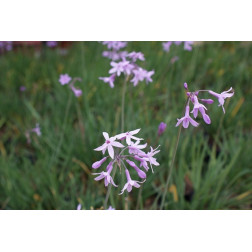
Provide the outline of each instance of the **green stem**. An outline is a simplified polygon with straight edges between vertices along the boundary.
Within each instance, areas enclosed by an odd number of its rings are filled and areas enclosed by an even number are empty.
[[[125,101],[126,87],[127,79],[128,81],[128,76],[126,76],[123,84],[122,93],[121,109],[121,132],[125,131],[124,130],[124,115]]]
[[[107,208],[107,205],[110,194],[111,193],[112,183],[109,183],[108,189],[106,195],[106,197],[104,203],[104,210],[108,209]],[[114,179],[117,168],[117,162],[113,172],[112,177],[113,181]]]
[[[179,129],[178,133],[175,147],[172,159],[172,161],[169,172],[166,183],[164,191],[162,198],[160,209],[161,211],[163,208],[165,199],[168,188],[169,183],[171,176],[174,165],[175,157],[176,157],[177,149],[179,143],[180,135],[182,128],[182,123],[179,128]]]

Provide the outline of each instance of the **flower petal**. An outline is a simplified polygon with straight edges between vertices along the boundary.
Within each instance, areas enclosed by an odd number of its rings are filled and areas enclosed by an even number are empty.
[[[114,150],[112,146],[110,145],[108,145],[108,150],[109,154],[112,159],[114,158]]]

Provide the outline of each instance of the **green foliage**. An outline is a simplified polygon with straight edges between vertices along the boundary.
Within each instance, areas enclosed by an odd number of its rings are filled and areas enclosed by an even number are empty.
[[[92,150],[103,143],[102,131],[106,131],[111,135],[120,133],[121,97],[123,79],[117,79],[114,90],[97,78],[108,75],[109,60],[101,56],[104,47],[96,42],[75,42],[69,50],[67,55],[60,55],[58,51],[50,48],[44,48],[39,57],[32,49],[21,50],[0,55],[0,209],[76,209],[77,204],[81,203],[84,209],[96,209],[101,208],[107,190],[102,182],[95,182],[91,167],[92,163],[102,157],[100,153]],[[208,42],[195,44],[191,52],[185,51],[180,47],[172,47],[169,53],[163,52],[161,42],[130,42],[126,50],[143,51],[146,61],[139,64],[148,70],[154,69],[153,84],[140,83],[135,87],[128,83],[126,97],[125,120],[125,130],[143,129],[138,134],[153,146],[161,145],[161,151],[157,156],[160,166],[155,168],[155,174],[149,174],[141,190],[134,189],[129,195],[129,209],[158,209],[160,204],[178,131],[175,127],[176,119],[182,116],[186,97],[183,88],[183,83],[187,82],[191,90],[207,88],[219,92],[226,90],[232,86],[236,94],[225,104],[226,112],[225,116],[217,102],[207,108],[213,124],[207,125],[200,119],[200,126],[182,131],[169,190],[165,203],[165,209],[251,209],[252,191],[251,106],[252,90],[251,86],[252,72],[252,44],[241,42]],[[67,73],[72,76],[81,77],[83,82],[77,84],[83,91],[83,96],[77,99],[68,87],[59,85],[58,79],[60,73]],[[124,209],[125,201],[124,196],[118,196],[119,190],[113,188],[109,204],[118,209]],[[37,122],[41,125],[42,136],[31,135],[31,144],[26,144],[25,131],[34,127]],[[167,124],[167,129],[161,137],[157,139],[157,127],[162,120]],[[28,89],[23,93],[18,90],[22,84]],[[180,59],[172,64],[171,59],[177,55]],[[119,181],[119,169],[114,180]]]

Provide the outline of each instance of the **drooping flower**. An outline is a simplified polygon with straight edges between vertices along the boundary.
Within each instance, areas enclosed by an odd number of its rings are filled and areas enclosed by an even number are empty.
[[[143,182],[132,180],[129,173],[128,169],[125,169],[126,176],[127,180],[127,182],[123,188],[120,194],[120,195],[124,193],[125,189],[126,190],[129,192],[131,192],[133,186],[134,187],[138,188],[141,186],[137,183],[143,183]]]
[[[193,101],[194,105],[193,109],[191,113],[193,113],[195,119],[198,115],[198,112],[199,110],[202,115],[203,115],[207,109],[203,104],[199,103],[198,99],[196,95],[193,96]]]
[[[188,104],[186,107],[185,116],[179,119],[177,119],[178,121],[176,125],[176,127],[182,123],[183,121],[183,126],[184,128],[188,128],[190,122],[194,127],[198,127],[199,124],[194,120],[190,117],[189,112],[190,108]]]
[[[161,165],[156,161],[156,158],[154,158],[154,154],[155,155],[161,151],[157,149],[159,148],[159,146],[155,149],[154,150],[151,146],[150,149],[151,147],[151,151],[146,154],[139,153],[139,157],[140,155],[144,160],[149,162],[151,167],[152,172],[154,173],[152,165],[157,166]]]
[[[233,92],[232,86],[229,90],[225,91],[220,94],[219,94],[215,92],[210,90],[208,91],[209,93],[217,98],[218,98],[219,104],[218,106],[222,106],[223,111],[225,114],[224,103],[225,99],[233,96],[234,94],[234,90]]]
[[[124,146],[120,143],[116,141],[115,142],[116,138],[117,137],[113,137],[109,138],[109,136],[107,132],[103,132],[103,135],[106,141],[105,142],[103,145],[93,150],[98,151],[102,151],[103,155],[107,149],[109,154],[112,159],[114,158],[114,151],[113,147],[123,148]]]
[[[164,122],[161,122],[158,128],[158,136],[161,136],[165,130],[167,126]]]
[[[75,93],[73,94],[77,97],[80,97],[82,94],[82,90],[75,88],[72,84],[71,86],[71,90]]]
[[[99,77],[99,79],[104,81],[105,83],[109,83],[110,87],[113,88],[114,88],[114,83],[116,75],[117,74],[112,74],[111,76],[107,77]]]
[[[62,85],[68,84],[72,79],[68,74],[61,74],[59,80],[59,81],[61,84]]]
[[[110,174],[111,174],[111,172],[113,168],[113,162],[110,162],[108,166],[107,165],[107,170],[105,173],[104,171],[100,173],[93,173],[93,175],[100,175],[94,179],[97,181],[98,181],[102,179],[104,179],[104,183],[106,187],[107,187],[109,183],[113,183],[111,184],[116,187],[118,186],[114,183],[113,179]]]

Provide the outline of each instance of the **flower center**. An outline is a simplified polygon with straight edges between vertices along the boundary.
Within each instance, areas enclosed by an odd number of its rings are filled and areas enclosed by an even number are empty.
[[[108,140],[106,140],[106,143],[109,144],[111,142]]]

